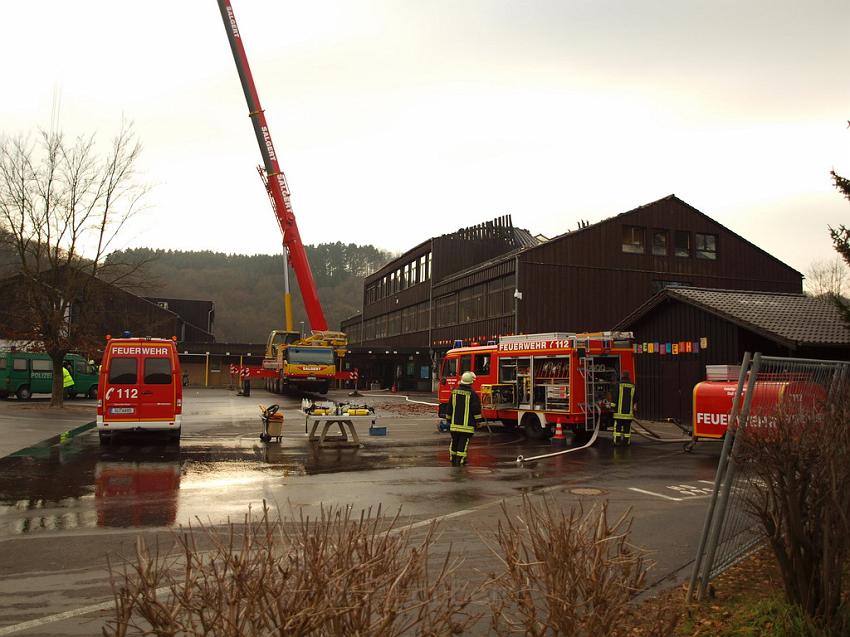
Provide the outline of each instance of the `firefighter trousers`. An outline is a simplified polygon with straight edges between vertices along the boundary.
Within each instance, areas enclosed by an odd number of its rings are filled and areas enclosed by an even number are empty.
[[[467,463],[468,451],[468,446],[473,434],[460,432],[451,432],[450,457],[453,465],[459,464],[463,465]]]
[[[630,444],[632,419],[615,419],[614,424],[613,441],[615,446],[623,445],[628,447]]]

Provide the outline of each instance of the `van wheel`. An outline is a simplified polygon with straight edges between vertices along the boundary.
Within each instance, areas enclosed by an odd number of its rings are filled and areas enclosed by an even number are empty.
[[[19,400],[28,400],[31,398],[32,394],[28,385],[23,385],[17,390],[16,395]]]
[[[546,440],[551,434],[549,428],[541,426],[540,422],[537,416],[534,414],[529,413],[524,415],[522,422],[522,426],[526,436],[532,440]]]
[[[169,431],[168,436],[169,443],[170,442],[179,442],[181,437],[181,430],[177,429],[179,430],[173,431]]]
[[[108,433],[100,431],[102,432],[98,432],[99,436],[99,441],[101,445],[108,445],[111,441],[111,433]]]
[[[96,399],[97,398],[98,388],[96,384],[89,389],[88,394],[88,398],[92,399]]]

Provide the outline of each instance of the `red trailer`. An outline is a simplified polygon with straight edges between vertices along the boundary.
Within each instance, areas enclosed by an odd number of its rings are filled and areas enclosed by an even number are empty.
[[[815,411],[825,402],[826,392],[822,386],[798,375],[761,375],[755,384],[747,426],[771,426],[775,423],[777,414],[791,415]],[[692,433],[694,442],[700,439],[723,439],[727,429],[737,386],[737,379],[703,381],[697,384],[693,391],[693,424]],[[739,404],[739,410],[746,396],[746,382]]]

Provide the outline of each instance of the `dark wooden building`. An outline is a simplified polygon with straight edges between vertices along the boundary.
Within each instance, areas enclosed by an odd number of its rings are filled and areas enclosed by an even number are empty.
[[[511,297],[514,289],[511,272],[498,264],[489,271],[482,264],[513,262],[512,255],[539,242],[526,231],[513,227],[510,215],[430,239],[409,250],[365,279],[363,293],[363,312],[342,322],[341,329],[348,334],[352,352],[343,365],[364,371],[364,383],[376,382],[385,387],[395,384],[404,389],[431,389],[432,343],[452,337],[459,322],[486,322],[487,292]],[[513,303],[499,304],[497,325],[500,331],[513,323]],[[434,303],[434,298],[443,297],[458,285],[468,287],[450,303]],[[462,272],[475,271],[473,285],[467,285]],[[490,313],[497,314],[495,301],[490,302]]]
[[[214,336],[209,332],[184,320],[182,316],[170,309],[96,278],[80,272],[79,276],[91,278],[87,307],[83,309],[80,303],[71,303],[69,322],[89,321],[88,334],[118,336],[127,330],[136,336],[149,336],[165,338],[176,336],[179,341],[215,341]],[[22,321],[26,321],[27,311],[19,306],[26,297],[23,286],[28,284],[23,276],[17,275],[0,280],[0,339],[17,341],[32,331]],[[96,351],[87,353],[96,357]]]
[[[839,360],[850,360],[850,332],[832,301],[798,294],[691,288],[668,288],[658,293],[614,327],[618,329],[633,331],[637,342],[636,371],[639,387],[639,417],[656,420],[671,418],[687,424],[692,420],[692,388],[705,378],[705,365],[740,363],[745,352],[760,352],[767,355]]]
[[[350,335],[353,355],[359,352],[397,351],[394,369],[415,349],[434,363],[457,341],[484,342],[502,335],[518,333],[610,330],[660,290],[682,286],[794,293],[802,293],[802,274],[672,194],[657,201],[542,242],[505,221],[425,241],[366,280],[363,295],[363,313],[344,321],[341,328]],[[426,264],[423,286],[422,263]]]
[[[182,319],[181,332],[178,336],[179,341],[192,341],[213,340],[215,313],[215,305],[213,301],[168,298],[164,297],[144,297],[148,300],[162,308],[176,313]]]
[[[527,333],[561,330],[586,331],[610,329],[661,289],[681,286],[802,293],[802,274],[678,198],[671,195],[660,200],[558,237],[522,253],[518,260],[518,287],[524,298],[518,303],[518,326]]]

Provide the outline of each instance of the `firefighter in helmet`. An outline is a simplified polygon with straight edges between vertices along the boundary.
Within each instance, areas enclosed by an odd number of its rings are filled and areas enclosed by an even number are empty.
[[[633,413],[635,393],[635,387],[631,381],[629,371],[624,371],[619,382],[618,387],[616,410],[614,417],[614,424],[613,441],[615,446],[623,445],[629,447],[631,436],[631,428],[633,417]]]
[[[463,465],[467,463],[469,441],[475,432],[475,427],[482,419],[480,398],[474,391],[472,386],[476,378],[474,372],[468,371],[462,374],[459,386],[453,390],[447,408],[447,416],[449,420],[451,437],[450,452],[451,461],[453,465]]]

